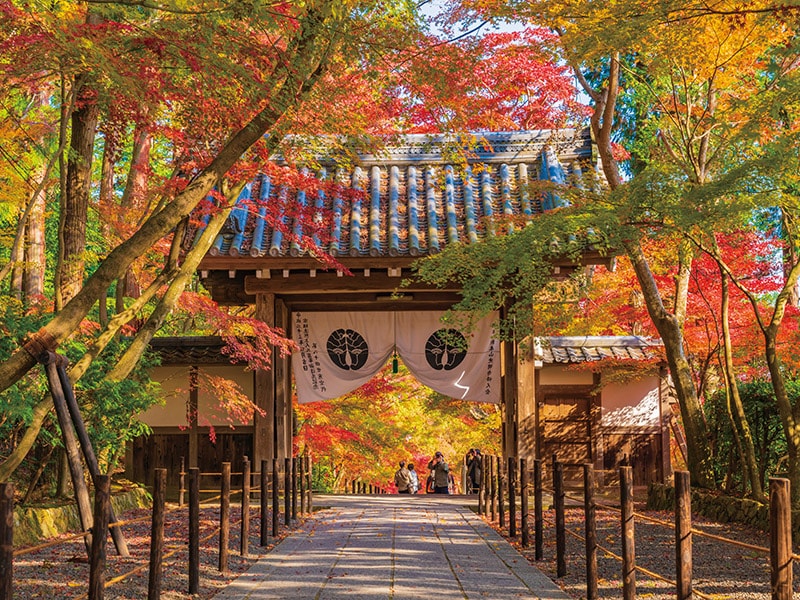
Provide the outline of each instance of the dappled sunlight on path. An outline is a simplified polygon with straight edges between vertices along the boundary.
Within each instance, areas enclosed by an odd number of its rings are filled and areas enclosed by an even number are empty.
[[[559,600],[567,598],[554,583],[533,567],[468,508],[475,499],[462,496],[447,497],[383,495],[379,496],[321,496],[314,499],[317,505],[326,507],[227,588],[215,596],[215,600],[268,599],[389,599],[434,597],[444,599],[490,598],[500,600],[516,598],[537,598]]]

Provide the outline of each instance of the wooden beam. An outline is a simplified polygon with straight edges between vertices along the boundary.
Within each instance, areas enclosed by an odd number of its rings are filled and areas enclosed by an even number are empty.
[[[244,277],[244,290],[246,294],[251,295],[262,293],[274,293],[283,295],[296,293],[357,292],[365,292],[369,291],[406,293],[418,291],[434,291],[447,292],[458,291],[458,287],[454,285],[447,288],[438,288],[428,284],[411,281],[408,286],[401,286],[402,278],[390,277],[385,273],[372,271],[370,276],[366,278],[360,275],[339,277],[336,273],[326,272],[318,272],[315,278],[294,275],[288,278],[280,279],[260,279],[250,276]]]
[[[317,298],[301,297],[290,295],[285,298],[287,306],[293,311],[315,312],[338,311],[398,311],[447,310],[453,307],[461,297],[454,295],[449,295],[438,300],[425,301],[416,299],[412,302],[393,303],[388,301],[376,301],[368,299],[358,299],[350,300],[348,295],[341,295],[337,301]]]
[[[246,255],[236,256],[214,256],[206,255],[199,264],[198,271],[223,271],[236,270],[240,271],[273,270],[297,270],[324,269],[323,263],[312,257],[271,256],[251,257]],[[352,270],[370,269],[374,271],[392,269],[410,270],[413,263],[425,256],[379,256],[375,257],[371,256],[336,256],[335,258],[343,267]],[[604,255],[594,251],[582,253],[578,260],[565,257],[551,261],[553,265],[563,268],[596,265],[604,265],[612,269],[616,258],[611,255]]]

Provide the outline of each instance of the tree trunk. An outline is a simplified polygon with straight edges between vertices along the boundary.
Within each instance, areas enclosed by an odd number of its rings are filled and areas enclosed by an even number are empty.
[[[786,388],[785,375],[777,349],[777,341],[787,305],[791,298],[792,291],[800,279],[800,261],[793,259],[781,289],[774,302],[772,315],[768,325],[764,325],[760,313],[759,298],[740,281],[734,278],[731,270],[720,258],[716,257],[719,265],[748,299],[754,312],[755,318],[763,334],[765,343],[764,354],[769,372],[776,403],[787,445],[789,478],[791,482],[792,507],[800,509],[800,401],[793,405]],[[794,219],[784,213],[784,228],[788,231],[792,229]],[[788,235],[791,241],[797,238],[793,235]]]
[[[149,127],[145,125],[137,125],[135,135],[130,167],[125,188],[120,201],[120,208],[127,218],[133,220],[141,219],[149,176],[151,139]],[[125,298],[137,298],[141,292],[140,285],[130,267],[117,282],[115,302],[115,309],[117,313],[123,311],[125,306]]]
[[[800,424],[793,413],[791,402],[788,396],[778,355],[776,349],[776,338],[777,328],[767,328],[764,333],[765,337],[765,354],[769,371],[771,376],[772,386],[776,396],[776,400],[784,430],[787,445],[788,461],[788,477],[791,483],[792,506],[796,508],[800,507],[800,452]]]
[[[10,477],[19,466],[33,447],[43,424],[48,413],[53,406],[52,401],[48,394],[46,398],[35,405],[32,412],[31,422],[26,429],[24,434],[11,452],[0,465],[0,482],[4,483],[8,482]]]
[[[9,261],[11,277],[10,286],[10,293],[18,300],[23,300],[24,270],[24,255],[23,244],[18,244],[12,247],[12,251]]]
[[[710,489],[715,487],[712,465],[712,457],[709,433],[691,374],[691,368],[684,352],[684,342],[681,328],[676,316],[667,312],[652,273],[638,241],[629,241],[624,244],[630,258],[643,294],[648,312],[664,344],[666,357],[679,403],[686,438],[688,467],[694,485]]]
[[[114,171],[119,155],[119,146],[116,132],[104,131],[104,145],[100,181],[99,196],[98,201],[101,214],[111,214],[116,205],[114,187]],[[99,298],[99,318],[101,326],[105,327],[108,323],[108,294],[102,294]],[[103,239],[108,241],[108,248],[112,247],[112,231],[109,221],[105,219],[100,219],[100,230]]]
[[[688,466],[693,478],[692,483],[707,488],[715,488],[712,465],[710,441],[706,424],[691,374],[691,369],[684,352],[684,342],[682,332],[682,309],[680,296],[683,292],[682,281],[676,281],[676,313],[667,313],[649,265],[637,240],[629,240],[623,243],[633,265],[649,313],[664,343],[667,360],[677,395],[686,436]],[[620,88],[619,81],[621,67],[618,54],[614,54],[609,61],[609,69],[605,87],[600,91],[594,90],[576,65],[574,69],[579,82],[594,101],[591,126],[606,181],[612,191],[624,184],[613,152],[612,137],[616,105]],[[684,277],[688,274],[686,257],[682,247],[680,273]]]
[[[39,301],[44,295],[44,282],[46,262],[45,217],[46,202],[44,190],[41,190],[33,201],[33,205],[27,225],[25,273],[24,290],[28,304]]]
[[[732,346],[730,334],[729,311],[729,282],[727,276],[720,266],[720,275],[722,279],[722,306],[721,315],[723,338],[724,370],[735,437],[739,443],[740,457],[750,483],[751,491],[754,498],[760,501],[765,499],[759,475],[754,444],[749,424],[743,407],[736,380],[732,354]]]
[[[59,234],[60,295],[62,302],[66,303],[78,293],[83,282],[85,267],[86,229],[91,183],[93,150],[99,113],[99,108],[93,98],[94,92],[90,87],[80,85],[80,76],[76,81],[78,105],[71,118],[71,139],[67,163],[66,189],[62,195]]]

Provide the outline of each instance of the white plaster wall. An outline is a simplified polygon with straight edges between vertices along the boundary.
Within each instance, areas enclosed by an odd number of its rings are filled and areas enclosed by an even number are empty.
[[[252,418],[246,421],[238,420],[232,420],[221,404],[226,400],[218,396],[215,391],[201,381],[198,396],[198,407],[200,415],[199,424],[203,426],[211,424],[215,426],[222,425],[252,425]],[[214,377],[221,377],[235,382],[243,393],[252,401],[254,397],[254,383],[252,371],[246,371],[243,366],[231,365],[224,366],[201,366],[200,371],[200,377],[202,381],[204,373]]]
[[[588,370],[578,370],[574,368],[570,368],[558,366],[552,366],[548,365],[541,368],[539,381],[540,385],[593,385],[593,373]]]
[[[154,368],[150,374],[151,378],[161,384],[162,394],[165,404],[153,406],[139,416],[139,419],[150,426],[187,426],[186,407],[189,397],[189,366],[160,366]]]
[[[189,398],[189,366],[163,366],[154,368],[150,376],[161,384],[164,405],[156,405],[139,415],[140,420],[152,427],[168,427],[189,426],[186,409]],[[252,400],[254,396],[253,372],[245,370],[242,366],[228,365],[226,366],[201,366],[199,377],[198,406],[200,415],[199,422],[200,426],[243,425],[252,425],[252,420],[232,419],[222,406],[223,399],[216,395],[211,380],[204,376],[221,377],[234,381],[245,395]]]
[[[607,427],[651,426],[659,424],[659,380],[657,376],[649,376],[639,380],[635,380],[624,383],[614,383],[603,387],[601,393],[601,425]]]

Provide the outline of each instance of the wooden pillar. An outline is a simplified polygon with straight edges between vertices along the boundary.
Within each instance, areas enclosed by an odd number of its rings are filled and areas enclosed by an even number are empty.
[[[10,483],[0,483],[0,598],[13,599],[13,540],[14,518],[14,485]]]
[[[604,482],[604,455],[605,441],[603,436],[601,427],[602,417],[602,403],[601,392],[591,394],[590,398],[589,415],[590,420],[589,424],[590,446],[590,457],[594,470],[601,473],[601,486]],[[601,390],[601,374],[595,373],[593,376],[593,386],[595,390]]]
[[[536,407],[535,384],[535,362],[536,358],[534,354],[533,338],[529,337],[517,349],[517,365],[516,374],[518,382],[517,405],[518,439],[518,448],[519,458],[527,460],[530,465],[536,457]]]
[[[255,464],[260,464],[264,461],[270,461],[276,457],[275,450],[275,430],[274,426],[275,410],[275,396],[274,369],[268,370],[257,370],[254,374],[254,403],[264,412],[263,416],[256,411],[254,417],[253,452]],[[255,317],[270,326],[274,326],[275,316],[275,294],[256,294]]]
[[[273,356],[275,412],[275,451],[278,458],[288,458],[292,456],[292,424],[291,383],[290,361],[288,357]],[[280,300],[275,300],[275,326],[283,328],[286,332],[290,331],[289,311],[284,302]]]
[[[503,432],[503,448],[504,458],[518,456],[518,447],[517,396],[518,392],[516,346],[515,341],[502,341],[501,345],[502,385],[502,395],[504,423]],[[504,319],[507,315],[508,310],[505,306],[501,313]]]
[[[189,447],[188,468],[199,467],[199,442],[198,419],[198,401],[199,395],[198,386],[199,370],[197,366],[191,366],[189,372],[189,394],[187,406],[187,419],[189,426]]]

